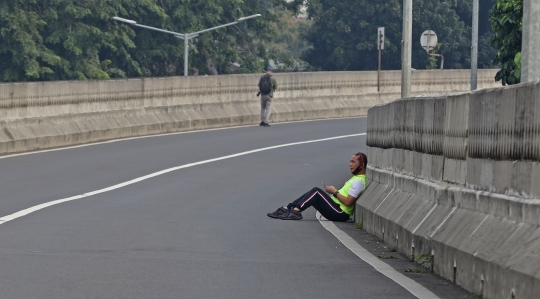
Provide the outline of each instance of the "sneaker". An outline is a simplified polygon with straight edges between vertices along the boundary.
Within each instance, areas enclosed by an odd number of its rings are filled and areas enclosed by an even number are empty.
[[[286,214],[284,214],[279,217],[279,219],[286,220],[299,220],[303,219],[301,212],[292,209]]]
[[[276,210],[276,211],[269,213],[267,213],[267,216],[273,218],[278,218],[282,215],[287,214],[289,211],[282,207],[281,207]]]
[[[264,123],[263,126],[265,127],[269,127],[272,126],[268,123]]]
[[[258,125],[261,126],[265,126],[265,124],[266,123],[262,122]]]

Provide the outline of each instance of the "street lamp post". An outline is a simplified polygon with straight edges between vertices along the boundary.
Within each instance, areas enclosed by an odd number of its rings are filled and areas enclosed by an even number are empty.
[[[522,41],[521,78],[521,83],[539,81],[540,79],[540,56],[537,51],[540,49],[540,37],[538,33],[540,29],[540,3],[535,0],[524,0],[523,5],[523,18]]]
[[[413,0],[403,0],[403,18],[402,49],[402,71],[401,94],[401,98],[406,98],[410,96],[411,90],[411,72],[412,42],[411,44],[412,36],[412,12]]]
[[[473,4],[472,27],[472,35],[471,58],[471,77],[470,90],[472,91],[477,89],[477,80],[478,58],[478,33],[479,11],[479,0],[473,0]]]
[[[240,18],[237,21],[214,27],[191,33],[184,33],[184,34],[157,28],[139,24],[135,21],[114,16],[113,19],[119,21],[124,22],[130,25],[144,28],[174,35],[177,38],[184,39],[184,76],[188,76],[188,54],[189,40],[196,37],[200,34],[209,31],[233,25],[249,19],[262,16],[260,14],[251,15],[246,17]]]

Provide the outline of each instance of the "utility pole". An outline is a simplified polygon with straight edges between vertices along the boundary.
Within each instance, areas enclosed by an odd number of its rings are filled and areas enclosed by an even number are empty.
[[[479,4],[479,0],[473,0],[473,4],[472,27],[472,35],[471,58],[471,75],[470,90],[472,91],[477,89],[477,76],[478,54],[478,34]]]
[[[402,75],[401,94],[401,98],[406,98],[410,96],[411,90],[411,70],[412,48],[412,0],[403,0],[403,23],[402,46]]]
[[[523,7],[522,47],[522,56],[521,79],[521,83],[529,82],[540,81],[540,38],[539,34],[540,30],[540,2],[537,0],[524,0]]]
[[[184,76],[188,76],[188,64],[189,42],[189,38],[190,36],[188,34],[184,34],[182,38],[182,36],[177,36],[177,38],[180,38],[184,40]],[[191,38],[198,36],[198,34],[196,35],[192,35],[193,37]]]
[[[379,27],[378,30],[378,39],[377,37],[378,43],[378,64],[377,83],[377,91],[380,92],[380,80],[381,60],[381,52],[383,48],[384,50],[384,27]]]

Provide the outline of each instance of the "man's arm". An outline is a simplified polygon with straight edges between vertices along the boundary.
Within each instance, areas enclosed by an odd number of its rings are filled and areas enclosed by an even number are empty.
[[[349,188],[349,193],[353,193],[346,196],[342,195],[338,192],[335,197],[341,202],[347,206],[348,207],[355,203],[355,202],[359,196],[365,189],[364,183],[358,180],[354,182],[353,183],[350,190]],[[326,186],[324,190],[330,194],[333,194],[339,190],[333,186]]]
[[[349,195],[345,197],[345,196],[338,193],[336,197],[336,198],[348,207],[355,203],[355,202],[357,198],[353,197],[354,196]]]
[[[338,192],[336,196],[335,197],[341,202],[347,206],[351,206],[356,200],[356,198],[350,195],[346,196],[342,195]],[[324,188],[327,193],[332,194],[333,194],[339,190],[333,186],[327,186]]]
[[[277,81],[273,76],[271,77],[273,88],[273,90],[276,90],[278,87]]]

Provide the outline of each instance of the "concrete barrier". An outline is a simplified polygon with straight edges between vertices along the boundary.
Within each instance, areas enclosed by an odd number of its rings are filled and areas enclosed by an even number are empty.
[[[247,124],[256,124],[260,122],[260,101],[256,96],[259,74],[222,76],[153,78],[118,80],[17,83],[0,84],[0,154],[42,149],[126,137]],[[377,72],[332,72],[275,74],[279,85],[274,102],[271,122],[298,120],[366,115],[369,108],[375,105],[392,101],[400,96],[400,71],[384,71],[381,76],[381,91],[377,92]],[[465,91],[469,89],[469,70],[433,70],[429,71],[413,71],[412,89],[413,95]],[[479,75],[479,87],[490,87],[499,85],[493,80],[496,70],[480,70]]]
[[[486,298],[540,298],[540,257],[538,253],[540,242],[540,82],[450,95],[427,97],[415,97],[373,107],[368,113],[368,155],[370,163],[368,170],[369,187],[357,203],[356,219],[369,231],[414,259],[421,254],[432,255],[434,272]]]

